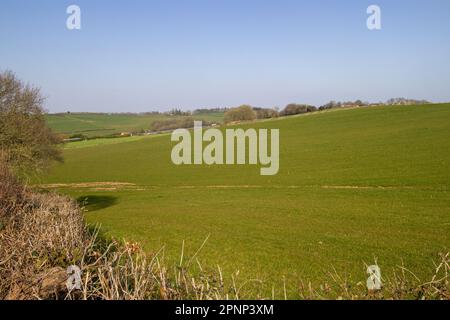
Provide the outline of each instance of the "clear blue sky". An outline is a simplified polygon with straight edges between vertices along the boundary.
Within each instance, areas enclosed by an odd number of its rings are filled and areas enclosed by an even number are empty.
[[[21,78],[40,87],[47,98],[46,108],[51,112],[78,111],[132,112],[170,109],[175,106],[184,109],[231,106],[247,103],[257,106],[282,107],[291,102],[320,105],[330,100],[351,100],[358,99],[377,101],[400,96],[437,101],[450,101],[450,0],[344,0],[338,1],[312,0],[308,1],[264,0],[168,0],[152,1],[116,0],[112,1],[90,0],[56,1],[0,0],[0,70],[12,69]],[[71,4],[80,5],[82,12],[82,31],[66,30],[66,7]],[[372,3],[382,8],[382,31],[369,31],[366,27],[366,9]]]

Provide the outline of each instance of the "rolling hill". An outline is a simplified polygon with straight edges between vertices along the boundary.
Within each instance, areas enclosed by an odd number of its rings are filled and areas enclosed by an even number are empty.
[[[184,240],[186,245],[185,256],[192,256],[207,237],[208,239],[198,258],[204,266],[220,266],[228,276],[239,269],[239,277],[264,280],[263,290],[270,291],[273,285],[279,294],[285,278],[290,295],[297,291],[299,279],[320,283],[331,281],[328,273],[334,268],[340,273],[365,282],[365,265],[378,261],[382,271],[387,273],[403,261],[418,277],[425,276],[438,252],[448,251],[450,242],[450,104],[360,108],[316,113],[242,125],[244,127],[280,129],[280,172],[275,176],[260,176],[256,166],[174,166],[170,158],[172,143],[169,135],[145,138],[118,144],[101,144],[89,147],[70,148],[64,151],[65,163],[55,167],[49,175],[37,183],[73,196],[86,205],[88,222],[100,223],[107,234],[140,242],[148,251],[156,251],[163,247],[167,258],[177,261]]]
[[[123,114],[91,113],[62,113],[58,114],[49,114],[45,116],[48,124],[51,129],[58,133],[69,135],[81,134],[87,137],[99,137],[108,136],[125,132],[137,132],[143,130],[149,130],[153,121],[174,118],[167,115],[161,114]],[[221,123],[223,119],[223,113],[218,112],[216,113],[208,113],[194,116],[197,119]]]

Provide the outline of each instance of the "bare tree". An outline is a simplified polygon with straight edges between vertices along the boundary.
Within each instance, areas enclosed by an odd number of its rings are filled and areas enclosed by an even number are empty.
[[[39,89],[25,84],[16,78],[12,72],[8,71],[0,74],[0,161],[4,162],[10,168],[17,174],[24,175],[39,173],[48,168],[52,161],[62,161],[62,157],[60,151],[56,145],[59,143],[59,139],[48,127],[45,120],[43,105],[44,99]]]
[[[239,121],[248,121],[255,120],[256,118],[256,113],[254,112],[252,107],[247,105],[242,105],[242,106],[235,108],[230,109],[225,113],[224,118],[225,123],[227,123]]]

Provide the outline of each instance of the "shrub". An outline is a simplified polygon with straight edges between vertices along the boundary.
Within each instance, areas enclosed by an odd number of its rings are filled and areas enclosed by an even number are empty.
[[[154,131],[164,131],[173,130],[181,128],[193,128],[195,119],[191,117],[185,117],[181,118],[177,118],[164,120],[158,120],[153,122],[150,128]],[[211,123],[203,121],[203,126],[207,126]]]
[[[290,104],[286,106],[286,108],[279,114],[282,116],[288,116],[292,115],[301,114],[309,112],[313,112],[317,111],[317,108],[313,106],[309,105],[299,104]]]
[[[341,107],[341,103],[340,102],[330,101],[330,102],[326,104],[319,107],[319,109],[320,111],[325,110],[327,110]]]
[[[319,109],[320,111],[332,109],[336,108],[347,107],[359,107],[368,106],[369,104],[368,102],[364,102],[360,100],[355,100],[357,101],[348,101],[342,102],[330,101],[330,102],[326,104],[321,106]]]
[[[307,108],[307,112],[314,112],[318,111],[318,108],[314,106],[309,106],[308,104]]]
[[[265,119],[276,118],[279,116],[278,111],[274,109],[262,108],[254,108],[254,110],[256,113],[256,114],[257,119]]]
[[[242,106],[235,108],[233,108],[229,110],[225,113],[224,118],[225,123],[235,122],[242,121],[251,121],[256,119],[256,114],[252,107],[247,105],[242,105]]]

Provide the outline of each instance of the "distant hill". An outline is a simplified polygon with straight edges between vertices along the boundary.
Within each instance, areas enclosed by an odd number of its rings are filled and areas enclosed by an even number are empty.
[[[46,117],[48,124],[54,131],[65,135],[69,137],[77,135],[82,135],[89,138],[96,137],[101,137],[117,135],[123,132],[130,132],[130,133],[150,130],[151,125],[154,121],[178,118],[182,118],[185,116],[174,116],[163,114],[154,113],[142,114],[117,114],[95,113],[62,113],[58,114],[48,114]],[[193,116],[195,119],[221,123],[223,120],[223,112],[197,114]]]

